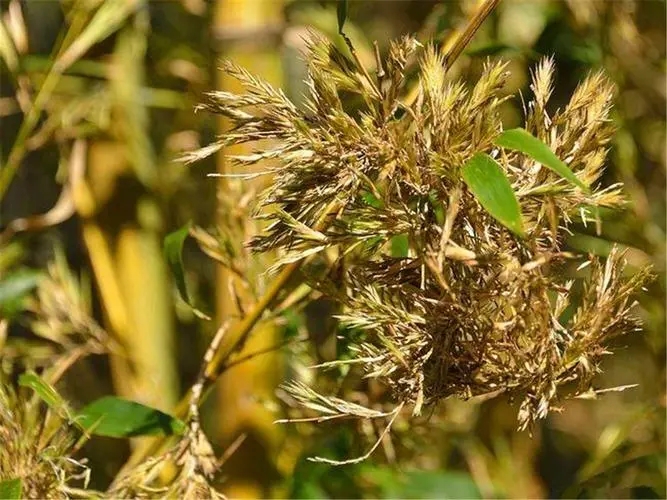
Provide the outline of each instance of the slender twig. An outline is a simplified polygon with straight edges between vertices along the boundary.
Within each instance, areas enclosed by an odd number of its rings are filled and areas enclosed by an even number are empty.
[[[391,418],[372,447],[364,454],[358,457],[351,459],[340,461],[317,456],[315,457],[308,457],[309,462],[324,463],[337,466],[342,465],[346,465],[359,463],[367,459],[377,448],[390,430],[395,420],[404,406],[403,402],[395,408],[395,409],[391,414]]]
[[[191,424],[195,426],[194,433],[196,433],[199,426],[199,407],[204,388],[206,384],[206,377],[205,368],[221,344],[222,340],[228,329],[228,322],[225,322],[218,330],[204,356],[204,363],[195,383],[192,387],[190,393],[191,394],[189,406],[189,417]]]
[[[275,279],[270,287],[263,296],[237,326],[230,336],[236,340],[230,349],[219,349],[211,361],[207,364],[205,373],[209,380],[215,380],[229,355],[242,348],[249,334],[265,312],[272,304],[287,283],[301,266],[303,259],[286,265]],[[331,216],[341,208],[342,204],[341,200],[334,200],[324,211],[314,227],[314,231],[323,231],[331,222]]]
[[[222,368],[223,372],[233,367],[243,363],[261,355],[276,351],[291,344],[306,342],[310,339],[306,337],[307,338],[302,338],[288,339],[271,345],[265,348],[254,351],[248,354],[234,359],[226,363]]]
[[[303,259],[286,265],[273,282],[271,286],[260,300],[238,324],[230,330],[229,336],[235,340],[229,348],[224,349],[220,345],[210,360],[205,361],[204,373],[207,384],[201,388],[201,402],[205,399],[214,383],[227,367],[226,362],[230,355],[239,350],[244,345],[247,338],[264,313],[272,304],[287,283],[301,266]],[[165,438],[158,437],[142,447],[137,447],[119,472],[119,476],[127,470],[162,448]],[[344,204],[341,200],[335,200],[325,209],[313,229],[319,231],[323,230],[330,224],[332,219]],[[175,409],[175,416],[182,418],[187,415],[193,391],[189,390],[183,397]]]
[[[220,467],[227,461],[240,446],[244,442],[248,435],[244,433],[240,435],[233,441],[231,445],[227,447],[218,461],[217,465]]]

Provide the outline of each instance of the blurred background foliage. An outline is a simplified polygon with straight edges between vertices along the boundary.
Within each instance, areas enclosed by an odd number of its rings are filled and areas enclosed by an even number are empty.
[[[223,125],[209,115],[192,112],[205,90],[235,88],[218,67],[219,58],[229,58],[282,88],[297,103],[303,99],[305,68],[298,55],[309,32],[318,31],[338,42],[335,1],[289,0],[186,0],[150,1],[2,0],[0,43],[0,339],[2,371],[14,376],[27,368],[50,369],[60,390],[76,407],[111,392],[169,411],[195,379],[205,349],[221,318],[240,316],[268,284],[271,256],[250,256],[241,243],[260,228],[248,216],[261,181],[207,178],[209,172],[233,173],[222,156],[186,168],[175,158],[210,142]],[[623,182],[630,202],[623,213],[605,215],[600,236],[592,227],[578,227],[567,242],[571,249],[606,256],[615,242],[626,248],[631,270],[650,262],[659,277],[639,300],[646,330],[617,340],[614,356],[607,357],[597,388],[637,384],[636,388],[589,400],[571,400],[530,434],[515,432],[516,407],[502,397],[488,401],[447,400],[420,418],[396,421],[392,434],[368,461],[339,468],[306,460],[315,455],[344,459],[363,453],[382,431],[371,423],[272,425],[275,419],[299,414],[276,388],[284,380],[319,381],[319,385],[372,402],[382,392],[373,382],[310,370],[308,365],[346,355],[345,331],[337,331],[336,306],[311,293],[309,303],[286,304],[272,320],[261,322],[244,346],[244,355],[271,350],[227,371],[203,411],[203,424],[219,453],[244,432],[247,438],[224,466],[220,488],[235,497],[552,498],[556,497],[665,498],[665,140],[665,1],[503,0],[450,71],[450,76],[475,82],[487,57],[508,59],[511,73],[506,92],[528,94],[529,73],[542,56],[554,56],[558,73],[552,105],[562,106],[578,82],[592,69],[603,68],[618,88],[615,115],[618,131],[611,147],[605,183]],[[373,65],[373,40],[385,51],[390,40],[408,32],[440,44],[473,13],[476,1],[350,0],[346,29],[363,62]],[[195,228],[184,249],[185,279],[194,304],[217,319],[205,322],[176,294],[160,249],[164,235],[191,221]],[[131,453],[126,443],[94,437],[80,453],[90,459],[92,487],[105,488]],[[54,260],[75,278],[67,322],[50,304],[41,280]],[[76,346],[86,345],[71,312],[96,320],[124,350],[103,348],[68,357]],[[522,123],[522,102],[513,99],[502,105],[507,128]],[[215,263],[216,258],[232,262],[243,278]]]

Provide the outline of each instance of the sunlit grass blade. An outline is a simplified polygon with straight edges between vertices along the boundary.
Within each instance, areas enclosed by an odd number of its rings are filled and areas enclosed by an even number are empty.
[[[500,165],[488,155],[483,153],[476,153],[465,165],[462,170],[462,176],[467,186],[487,212],[502,224],[519,236],[524,236],[524,231],[520,207],[510,183]]]
[[[586,192],[590,192],[590,188],[579,179],[572,171],[547,145],[524,129],[522,128],[514,128],[503,132],[495,139],[494,143],[498,146],[523,153],[543,165]]]
[[[69,408],[65,400],[60,395],[55,388],[33,371],[29,371],[20,375],[19,380],[19,385],[25,387],[31,388],[47,405],[61,415],[64,414],[68,417],[70,413]]]
[[[140,0],[105,0],[100,7],[84,30],[77,38],[57,60],[55,66],[56,70],[62,72],[77,60],[93,46],[105,39],[121,27],[126,20],[138,9],[141,4]]]

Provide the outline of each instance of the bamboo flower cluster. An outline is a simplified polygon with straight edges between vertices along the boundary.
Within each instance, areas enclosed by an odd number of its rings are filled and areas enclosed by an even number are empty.
[[[315,37],[309,44],[306,56],[309,70],[307,103],[301,110],[281,92],[229,62],[224,68],[245,86],[245,93],[211,92],[202,108],[227,117],[233,125],[217,142],[188,156],[192,162],[233,144],[256,142],[256,153],[231,159],[243,166],[271,159],[272,185],[261,195],[259,214],[271,222],[264,233],[249,242],[256,251],[284,250],[279,266],[336,248],[338,259],[345,259],[344,287],[321,275],[313,277],[312,285],[342,301],[344,323],[365,332],[356,348],[357,360],[367,375],[385,382],[398,405],[412,405],[415,415],[423,406],[451,396],[466,398],[504,392],[520,399],[519,427],[523,429],[542,417],[559,401],[559,387],[569,383],[570,396],[587,392],[611,337],[638,329],[631,298],[651,276],[647,269],[625,279],[623,254],[615,249],[606,260],[564,252],[564,239],[574,222],[597,223],[599,208],[616,208],[624,204],[619,185],[603,188],[598,185],[613,129],[609,115],[614,95],[612,86],[600,72],[590,75],[575,90],[567,106],[552,115],[546,111],[553,84],[554,63],[543,59],[532,75],[532,99],[525,107],[525,129],[545,144],[571,169],[581,183],[571,183],[525,154],[493,145],[503,128],[498,107],[509,97],[502,93],[508,70],[504,63],[488,63],[473,87],[447,80],[445,63],[433,47],[423,48],[410,36],[395,42],[373,75],[330,43]],[[462,179],[462,167],[478,152],[488,153],[499,163],[519,202],[525,235],[514,234],[487,211]],[[404,105],[400,98],[408,88],[406,65],[419,56],[419,97],[413,105]],[[289,387],[305,402],[322,396],[296,384]],[[319,224],[334,205],[336,213],[328,225]]]

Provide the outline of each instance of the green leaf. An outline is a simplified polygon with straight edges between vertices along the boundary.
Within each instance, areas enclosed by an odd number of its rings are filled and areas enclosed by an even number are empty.
[[[19,386],[31,388],[49,407],[59,412],[69,413],[67,403],[59,394],[56,389],[33,371],[28,371],[19,375]]]
[[[34,270],[19,270],[7,276],[0,280],[0,317],[9,317],[23,309],[23,300],[37,285],[42,276],[41,272]]]
[[[95,401],[87,406],[76,415],[75,420],[82,428],[93,434],[103,436],[121,438],[145,435],[152,435],[161,434],[165,435],[182,434],[186,428],[185,423],[178,419],[160,411],[135,402],[126,400],[112,396],[106,396]]]
[[[182,257],[182,252],[185,241],[189,234],[191,223],[189,222],[177,230],[170,233],[164,238],[163,251],[172,274],[176,283],[180,296],[189,305],[190,301],[185,279]]]
[[[20,500],[22,497],[22,480],[18,478],[0,481],[0,499],[9,500]]]
[[[502,224],[519,236],[524,236],[524,232],[520,207],[510,183],[500,165],[488,155],[483,153],[477,153],[463,166],[462,175],[467,186],[487,212]]]
[[[121,27],[131,15],[141,7],[143,2],[135,0],[105,0],[97,10],[82,32],[72,43],[57,60],[54,67],[57,71],[62,72],[70,66],[84,54],[94,45],[104,40]]]
[[[211,319],[208,315],[195,308],[191,301],[187,288],[182,257],[183,246],[189,234],[191,223],[189,222],[179,229],[167,235],[164,240],[163,246],[163,250],[167,263],[176,283],[179,294],[182,299],[192,310],[197,316],[206,319]]]
[[[589,187],[582,182],[563,161],[559,159],[551,149],[547,145],[524,129],[520,128],[503,131],[493,142],[498,146],[523,153],[543,165],[586,192],[590,191]]]
[[[404,258],[408,256],[409,248],[409,239],[407,234],[401,234],[391,238],[391,256],[397,258]]]
[[[347,18],[349,5],[348,0],[338,0],[337,5],[337,12],[338,28],[339,34],[343,34],[343,28]]]

